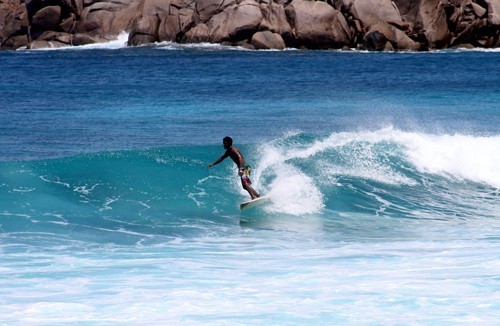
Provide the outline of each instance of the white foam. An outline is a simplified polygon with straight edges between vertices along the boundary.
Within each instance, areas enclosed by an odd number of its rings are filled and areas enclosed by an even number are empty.
[[[88,185],[78,186],[74,187],[73,191],[76,192],[80,193],[84,195],[88,195],[92,193],[92,192],[96,187],[102,185],[98,183],[90,187],[86,186]]]
[[[199,207],[201,207],[205,205],[205,204],[201,199],[207,195],[206,190],[202,186],[205,182],[211,179],[218,179],[217,177],[213,176],[208,176],[197,181],[197,184],[192,187],[199,191],[197,192],[191,192],[188,194],[188,198],[192,199],[196,204]]]
[[[126,48],[128,41],[129,33],[124,31],[118,35],[116,39],[106,42],[89,44],[78,46],[70,46],[70,45],[62,47],[48,48],[43,48],[31,50],[29,51],[59,51],[90,49],[112,49],[110,50],[117,49]]]
[[[381,130],[381,135],[376,135],[361,133],[342,133],[332,135],[324,141],[319,141],[309,148],[301,152],[293,153],[294,156],[307,158],[328,150],[334,149],[338,151],[345,163],[341,165],[331,163],[324,160],[318,163],[323,174],[323,178],[330,177],[331,180],[336,181],[331,175],[347,175],[392,185],[415,185],[416,181],[405,176],[390,166],[386,160],[388,155],[396,155],[398,154],[388,152],[382,153],[374,147],[385,140],[383,134],[387,131]]]
[[[61,185],[67,188],[70,188],[70,184],[68,183],[63,182],[59,180],[59,177],[56,177],[54,181],[52,180],[47,179],[45,176],[39,176],[39,178],[45,182],[53,183],[56,184]]]
[[[255,180],[259,183],[262,173],[270,171],[275,179],[269,184],[267,192],[273,203],[265,208],[270,212],[278,212],[293,215],[300,215],[317,213],[321,211],[324,206],[322,194],[315,184],[314,180],[304,172],[290,164],[285,163],[287,156],[282,153],[278,148],[271,146],[265,146],[262,151],[263,155],[259,163],[256,173]]]
[[[19,187],[21,188],[16,188],[11,191],[16,192],[32,192],[36,190],[36,188],[31,188],[23,187]]]
[[[377,131],[361,132],[348,132],[334,133],[324,140],[319,140],[306,148],[290,149],[287,154],[288,158],[309,158],[329,149],[338,148],[356,143],[359,149],[352,153],[351,157],[345,157],[350,162],[350,166],[337,167],[333,166],[325,167],[332,173],[341,173],[340,168],[345,173],[393,184],[403,183],[412,185],[414,181],[391,169],[382,162],[375,160],[371,149],[374,144],[385,142],[399,145],[409,162],[421,172],[429,173],[487,184],[500,189],[500,136],[477,136],[456,134],[452,135],[443,134],[441,135],[412,132],[405,132],[388,127]]]
[[[402,141],[407,148],[408,159],[421,171],[448,176],[460,179],[465,179],[481,183],[485,183],[496,188],[500,188],[500,136],[488,137],[478,137],[462,135],[437,135],[415,134],[401,133]]]
[[[76,47],[76,48],[91,49],[117,49],[126,48],[128,43],[129,33],[124,31],[125,32],[120,33],[115,40],[112,40],[108,42],[98,43],[85,45]]]
[[[106,198],[106,202],[104,203],[103,207],[99,209],[100,213],[102,211],[108,210],[112,210],[111,204],[121,199],[118,197],[114,197],[116,198]]]
[[[475,47],[477,48],[460,48],[452,49],[438,50],[434,52],[498,52],[496,53],[500,52],[500,48],[479,48]]]
[[[399,131],[390,127],[371,132],[333,134],[320,145],[324,147],[344,144],[348,142],[364,142],[373,143],[388,142],[400,145],[409,162],[415,166],[420,172],[435,174],[487,184],[500,189],[500,136],[479,136],[455,134],[451,135],[445,134],[441,135]],[[318,149],[314,149],[309,155],[314,155]]]
[[[318,242],[309,235],[250,230],[242,236],[209,238],[197,241],[170,242],[166,248],[112,248],[69,253],[63,251],[6,255],[7,266],[2,269],[7,275],[0,279],[4,301],[0,303],[2,324],[166,324],[196,325],[201,323],[215,325],[280,324],[335,324],[404,324],[411,320],[418,324],[460,324],[473,322],[488,325],[498,324],[498,312],[496,284],[498,247],[496,242],[472,241],[448,242],[444,241]]]
[[[271,212],[277,212],[295,215],[311,214],[320,212],[324,206],[322,194],[315,184],[313,179],[301,171],[291,166],[279,165],[276,170],[276,179],[270,185],[270,190],[269,195],[272,200],[272,204],[267,209]]]
[[[164,42],[155,43],[154,45],[163,50],[197,50],[214,51],[221,50],[228,51],[226,50],[239,51],[249,51],[270,52],[293,51],[301,51],[296,48],[286,48],[282,50],[278,49],[252,49],[246,48],[242,46],[232,45],[225,45],[218,43],[201,42],[199,43],[178,43],[170,41],[162,41]],[[149,46],[152,44],[147,44],[144,46]]]
[[[236,46],[228,46],[217,43],[210,43],[206,42],[198,43],[179,43],[168,41],[156,43],[157,48],[163,50],[213,50],[211,51],[218,50],[227,50],[246,51],[250,51],[242,47]]]

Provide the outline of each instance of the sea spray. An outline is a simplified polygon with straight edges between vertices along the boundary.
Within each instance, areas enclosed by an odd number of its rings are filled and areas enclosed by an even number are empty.
[[[311,214],[320,212],[323,207],[323,197],[312,178],[298,168],[286,162],[288,158],[281,148],[270,144],[260,145],[258,152],[260,157],[257,166],[256,180],[260,182],[271,199],[272,204],[264,206],[267,212],[276,212],[293,215],[298,215]]]
[[[396,138],[407,148],[407,155],[410,162],[423,172],[448,176],[457,179],[463,179],[485,184],[496,188],[500,188],[500,136],[482,137],[478,137],[466,135],[437,135],[413,134],[400,132]]]
[[[404,159],[421,172],[424,172],[482,183],[498,188],[500,188],[500,136],[492,136],[488,137],[456,134],[451,135],[443,134],[426,134],[418,132],[406,132],[389,127],[381,130],[366,132],[345,132],[333,133],[328,137],[317,140],[306,148],[291,148],[284,154],[287,159],[317,157],[322,153],[332,152],[327,158],[334,161],[333,154],[340,156],[344,164],[344,171],[340,171],[338,167],[330,169],[339,173],[348,173],[391,183],[401,183],[415,184],[415,182],[390,169],[391,161]]]

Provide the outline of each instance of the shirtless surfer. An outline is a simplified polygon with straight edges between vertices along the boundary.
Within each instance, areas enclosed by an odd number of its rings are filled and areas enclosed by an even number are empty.
[[[251,196],[252,200],[257,198],[261,196],[251,187],[251,182],[249,178],[251,171],[250,165],[246,164],[245,160],[239,149],[233,146],[232,147],[233,140],[229,137],[225,137],[223,140],[223,144],[226,151],[224,154],[213,163],[208,165],[209,168],[221,162],[228,157],[230,157],[238,167],[238,175],[240,176],[243,189],[245,189]]]

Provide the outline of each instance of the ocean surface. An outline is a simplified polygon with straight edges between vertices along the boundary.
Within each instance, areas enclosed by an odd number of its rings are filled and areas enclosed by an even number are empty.
[[[500,51],[456,50],[422,53],[374,53],[350,51],[252,51],[215,45],[182,46],[169,43],[127,49],[121,40],[107,44],[66,49],[0,51],[0,325],[108,325],[112,324],[211,325],[499,325],[500,319]],[[212,168],[206,167],[223,154],[222,137],[230,135],[253,168],[251,179],[257,191],[272,199],[258,208],[240,211],[239,204],[250,197],[240,187],[235,166],[229,159]]]

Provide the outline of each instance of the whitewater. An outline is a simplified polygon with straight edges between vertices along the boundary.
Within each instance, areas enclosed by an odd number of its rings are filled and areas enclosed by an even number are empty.
[[[0,324],[54,325],[67,324],[297,325],[312,324],[494,325],[500,323],[500,191],[500,101],[499,52],[489,51],[442,51],[434,53],[370,53],[319,51],[249,51],[213,45],[183,47],[171,43],[127,49],[120,40],[105,46],[53,50],[0,52],[0,142]],[[238,205],[249,198],[238,180],[236,167],[228,160],[212,168],[206,166],[223,154],[222,137],[230,135],[252,167],[251,179],[257,191],[271,198],[260,208],[241,212]]]

